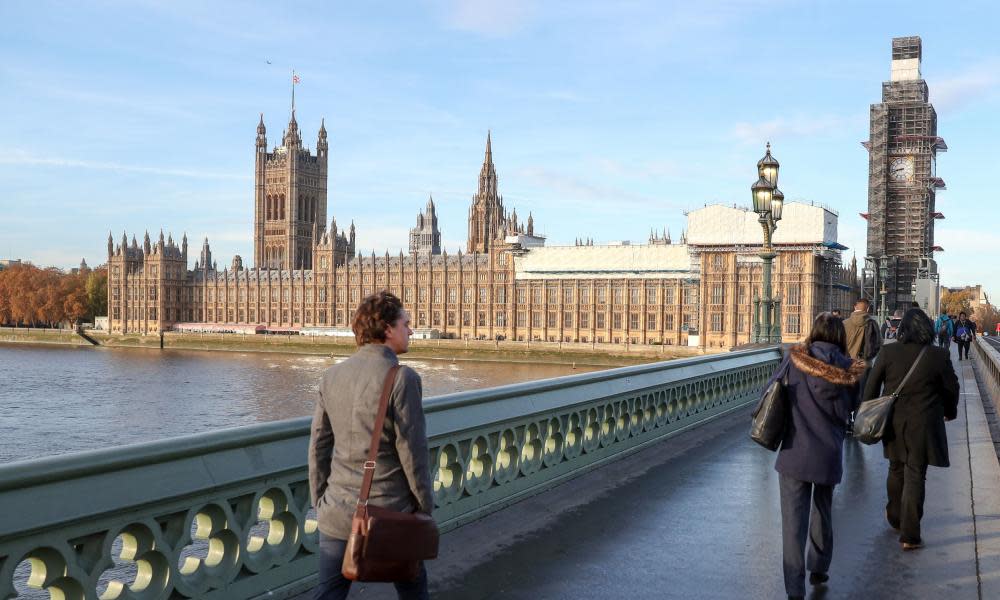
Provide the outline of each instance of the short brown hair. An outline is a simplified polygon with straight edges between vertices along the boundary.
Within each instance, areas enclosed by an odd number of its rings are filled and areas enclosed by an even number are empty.
[[[352,322],[352,330],[355,336],[356,342],[359,347],[374,342],[384,342],[386,338],[386,329],[395,323],[403,313],[403,305],[399,298],[388,291],[381,291],[364,298],[356,310]]]

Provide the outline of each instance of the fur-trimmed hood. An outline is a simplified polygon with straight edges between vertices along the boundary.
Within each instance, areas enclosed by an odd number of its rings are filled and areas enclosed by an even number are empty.
[[[861,360],[855,360],[848,369],[833,365],[810,355],[807,348],[803,343],[792,348],[791,353],[791,361],[800,372],[819,378],[836,385],[849,386],[858,384],[865,369],[865,362]]]

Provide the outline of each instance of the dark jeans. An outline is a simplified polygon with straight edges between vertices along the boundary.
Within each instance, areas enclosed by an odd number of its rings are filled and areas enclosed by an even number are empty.
[[[971,342],[958,340],[957,343],[959,356],[959,360],[961,360],[964,352],[965,359],[969,359],[968,355]]]
[[[886,516],[891,526],[900,530],[900,542],[911,543],[921,543],[920,524],[923,513],[923,507],[925,495],[925,482],[927,465],[913,465],[899,461],[890,461],[887,483],[888,502],[886,508]]]
[[[314,594],[314,600],[342,600],[347,598],[352,582],[344,577],[341,572],[343,559],[346,548],[346,541],[328,537],[320,533],[319,579]],[[418,579],[413,582],[397,582],[393,584],[400,600],[429,600],[427,574],[422,562]]]
[[[782,522],[783,564],[785,587],[787,595],[805,595],[805,577],[807,564],[809,572],[826,573],[829,569],[832,559],[833,542],[832,521],[832,496],[834,486],[817,484],[797,480],[783,475],[779,475]],[[808,554],[805,548],[808,540]]]

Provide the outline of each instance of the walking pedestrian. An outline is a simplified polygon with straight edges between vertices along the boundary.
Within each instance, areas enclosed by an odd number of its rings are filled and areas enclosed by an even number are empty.
[[[410,317],[396,296],[384,291],[364,298],[355,314],[352,325],[359,350],[346,360],[327,369],[322,376],[312,426],[308,461],[311,498],[316,509],[320,536],[319,578],[314,597],[318,600],[339,600],[347,597],[352,582],[342,575],[341,569],[361,486],[381,393],[390,369],[399,365],[397,355],[407,352],[410,338]],[[389,406],[382,431],[369,498],[370,504],[396,511],[432,513],[433,491],[422,401],[422,385],[420,375],[403,365],[396,374],[389,398]],[[425,599],[429,597],[426,571],[421,563],[416,581],[394,583],[400,599]]]
[[[934,331],[936,332],[937,342],[940,347],[950,351],[950,346],[952,338],[955,334],[954,327],[954,323],[944,308],[941,313],[934,322]]]
[[[949,467],[949,457],[945,422],[956,419],[959,385],[948,352],[941,348],[933,347],[934,331],[931,321],[921,310],[911,309],[905,314],[901,324],[897,343],[887,345],[882,351],[867,381],[863,397],[868,400],[896,391],[923,349],[924,353],[905,388],[901,389],[893,407],[891,425],[883,438],[884,455],[890,461],[886,487],[888,498],[885,515],[890,525],[901,532],[899,539],[904,551],[919,548],[923,545],[920,528],[925,494],[925,479],[928,466]]]
[[[874,360],[882,346],[883,336],[877,321],[869,313],[871,306],[870,300],[861,297],[854,305],[854,311],[844,322],[846,341],[847,355],[851,358],[865,361],[866,370],[861,379],[860,386],[863,390],[865,378]],[[853,421],[853,416],[857,409],[857,404],[860,400],[860,394],[855,397],[857,402],[852,406],[848,432]]]
[[[963,351],[965,359],[968,359],[968,354],[971,342],[975,338],[976,330],[976,325],[974,321],[969,320],[966,313],[963,311],[959,313],[959,318],[954,327],[954,338],[958,346],[959,361],[963,359]]]
[[[790,599],[805,597],[805,569],[810,570],[809,583],[819,586],[828,580],[833,548],[832,502],[834,487],[841,482],[843,471],[843,446],[847,421],[859,390],[858,384],[864,369],[864,361],[850,359],[846,353],[846,336],[843,322],[827,312],[818,316],[806,341],[793,349],[772,377],[772,381],[785,377],[790,416],[775,465],[778,470],[782,519],[783,569],[786,593]]]

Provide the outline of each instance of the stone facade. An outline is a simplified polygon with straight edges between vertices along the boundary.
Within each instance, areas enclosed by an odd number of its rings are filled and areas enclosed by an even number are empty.
[[[747,227],[732,229],[747,220],[747,210],[712,205],[690,214],[685,244],[672,244],[662,238],[649,245],[592,245],[543,247],[544,239],[535,235],[532,216],[522,229],[515,212],[507,215],[498,192],[490,138],[469,216],[469,252],[356,256],[354,227],[346,237],[333,222],[325,229],[318,219],[326,213],[326,182],[311,182],[293,195],[282,174],[280,188],[265,187],[256,195],[264,213],[265,230],[254,250],[262,259],[249,269],[238,256],[220,271],[206,239],[194,269],[189,271],[186,235],[179,248],[170,237],[155,244],[108,240],[110,332],[148,334],[194,327],[217,331],[271,332],[349,328],[354,309],[363,296],[386,288],[399,296],[411,313],[414,327],[437,329],[443,337],[564,342],[690,345],[729,347],[749,342],[753,295],[760,285],[759,243]],[[787,342],[803,338],[815,313],[835,308],[847,311],[858,291],[853,269],[841,267],[835,213],[822,207],[790,203],[786,208],[787,237],[776,236],[775,288],[784,300],[783,328]],[[258,164],[289,153],[297,140],[286,132],[284,149],[259,155]],[[306,204],[306,220],[280,211],[283,192],[286,212],[304,197],[317,205]],[[300,247],[302,225],[313,228],[315,244]],[[271,238],[265,228],[273,225],[285,232]],[[268,219],[276,205],[280,219]],[[295,263],[313,268],[286,268]]]

